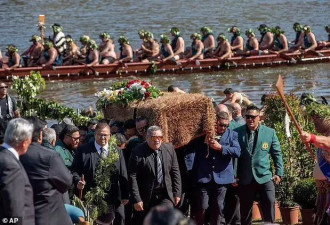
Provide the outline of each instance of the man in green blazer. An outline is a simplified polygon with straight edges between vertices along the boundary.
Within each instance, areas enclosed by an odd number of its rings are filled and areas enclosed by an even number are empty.
[[[252,224],[252,210],[253,200],[258,192],[261,198],[260,201],[265,222],[273,223],[275,219],[275,211],[274,207],[275,201],[275,188],[274,183],[278,185],[283,175],[283,163],[279,140],[278,139],[274,130],[268,127],[259,124],[260,118],[259,116],[260,112],[259,108],[253,105],[247,107],[245,118],[246,118],[246,124],[235,129],[238,134],[238,138],[241,149],[241,155],[238,160],[237,177],[239,180],[239,193],[240,201],[241,223],[243,225],[248,225]],[[274,163],[275,172],[274,177],[271,168],[270,156]]]

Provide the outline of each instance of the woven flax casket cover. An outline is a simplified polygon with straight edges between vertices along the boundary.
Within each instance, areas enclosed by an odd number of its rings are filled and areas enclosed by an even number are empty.
[[[162,97],[132,103],[127,106],[109,105],[104,109],[104,114],[107,119],[112,119],[122,121],[129,119],[133,119],[134,115],[134,109],[136,109],[136,116],[142,116],[147,117],[150,125],[156,125],[161,127],[163,131],[164,141],[172,143],[176,147],[182,146],[187,144],[195,137],[202,134],[205,134],[213,138],[215,134],[215,123],[216,119],[213,105],[210,99],[203,95],[199,94],[166,93]]]

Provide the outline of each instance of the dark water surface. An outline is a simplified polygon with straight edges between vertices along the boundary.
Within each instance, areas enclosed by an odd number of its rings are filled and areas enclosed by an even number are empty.
[[[39,0],[34,1],[12,0],[0,0],[1,5],[0,10],[0,48],[4,52],[6,45],[11,43],[16,44],[21,52],[29,46],[29,38],[34,34],[39,34],[35,26],[38,21],[38,14],[45,14],[47,27],[46,34],[51,35],[49,26],[53,23],[60,23],[64,28],[64,33],[72,35],[75,40],[79,40],[80,35],[87,34],[99,42],[98,34],[107,30],[116,41],[119,35],[128,35],[134,48],[140,47],[137,32],[141,28],[151,30],[157,38],[162,33],[167,33],[172,26],[178,26],[181,30],[186,43],[190,45],[189,35],[194,32],[198,32],[200,28],[205,25],[211,27],[216,35],[221,32],[225,32],[229,26],[238,25],[243,31],[249,28],[257,28],[259,24],[265,23],[271,26],[279,25],[284,29],[289,40],[293,40],[295,35],[292,29],[292,23],[310,24],[318,40],[325,40],[327,36],[323,27],[330,22],[330,0],[315,1],[309,0],[274,0],[270,1],[258,0],[225,1],[213,0],[198,1],[194,0],[185,1],[175,0],[148,0],[130,1],[126,0],[114,1],[87,0],[81,1],[59,1]],[[285,82],[285,90],[299,94],[303,92],[311,92],[318,96],[322,95],[330,98],[329,84],[330,64],[319,64],[260,69],[227,71],[202,74],[197,73],[186,75],[160,75],[146,78],[164,91],[169,84],[174,84],[189,92],[202,92],[218,101],[223,98],[222,91],[227,87],[231,87],[236,90],[245,92],[252,100],[259,104],[261,95],[275,90],[274,85],[279,74],[283,75]],[[114,80],[95,81],[47,82],[47,89],[41,96],[78,108],[86,107],[95,103],[94,93],[110,85]]]

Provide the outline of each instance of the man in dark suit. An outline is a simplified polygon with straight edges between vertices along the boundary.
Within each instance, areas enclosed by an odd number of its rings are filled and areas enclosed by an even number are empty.
[[[57,152],[41,145],[42,139],[42,132],[45,126],[45,123],[36,117],[31,117],[27,119],[34,125],[34,129],[32,138],[32,142],[26,154],[20,157],[21,162],[25,169],[33,189],[34,196],[35,216],[35,225],[67,225],[72,224],[72,222],[64,207],[63,195],[70,187],[72,183],[72,175],[66,167],[63,160]]]
[[[95,141],[87,143],[79,147],[72,163],[73,181],[78,190],[83,190],[83,195],[93,187],[96,185],[94,180],[99,163],[102,156],[107,156],[109,151],[108,143],[110,136],[110,127],[105,123],[98,123],[95,129]],[[106,199],[108,203],[109,211],[106,215],[103,215],[98,219],[105,224],[116,224],[124,225],[123,205],[128,204],[128,194],[127,171],[123,154],[121,149],[117,147],[119,158],[115,165],[116,169],[115,173],[111,177],[111,186],[110,190],[107,194]],[[84,181],[81,180],[82,173],[84,176]]]
[[[33,201],[33,193],[31,185],[24,169],[19,160],[19,156],[20,156],[26,153],[30,144],[33,130],[33,125],[24,119],[18,118],[10,121],[5,132],[4,141],[0,149],[0,219],[3,223],[7,222],[11,219],[17,218],[19,221],[15,224],[26,225],[35,225],[35,219]]]
[[[135,209],[133,218],[134,224],[138,225],[142,224],[145,216],[152,207],[156,205],[176,205],[179,203],[181,196],[181,178],[176,154],[172,145],[163,143],[162,140],[163,137],[161,128],[157,126],[148,127],[146,141],[134,148],[129,162],[129,180],[134,208]]]
[[[248,225],[252,224],[252,205],[256,194],[259,193],[261,198],[261,204],[264,220],[266,222],[274,223],[275,217],[275,189],[274,182],[277,186],[281,180],[281,176],[283,176],[283,163],[279,140],[276,135],[275,130],[259,124],[260,118],[259,116],[260,112],[259,108],[253,105],[247,107],[246,114],[246,125],[236,128],[235,130],[238,134],[239,143],[241,147],[241,156],[238,160],[237,176],[239,180],[239,191],[241,219],[241,225]],[[273,177],[270,160],[271,156],[274,163],[275,174]]]
[[[205,136],[201,139],[185,157],[187,168],[192,170],[193,177],[196,183],[192,205],[191,214],[192,212],[192,218],[196,220],[197,225],[203,225],[205,221],[205,212],[210,206],[210,224],[212,225],[225,224],[224,213],[224,203],[227,187],[234,182],[233,159],[240,156],[240,147],[238,141],[237,133],[228,128],[229,124],[229,115],[225,112],[219,112],[217,115],[217,121],[216,128],[217,136],[213,139],[209,140],[208,144],[204,143]]]

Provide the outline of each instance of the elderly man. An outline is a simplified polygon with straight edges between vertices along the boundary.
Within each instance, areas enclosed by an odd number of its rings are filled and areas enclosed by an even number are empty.
[[[133,220],[135,225],[142,225],[144,217],[153,206],[160,205],[178,205],[181,197],[181,178],[176,154],[172,145],[162,142],[163,138],[163,134],[161,128],[157,126],[152,126],[147,129],[146,142],[134,148],[129,163],[129,182],[131,189],[131,196],[134,206]]]
[[[19,156],[24,155],[27,151],[30,144],[33,130],[33,125],[24,119],[19,118],[9,121],[7,129],[4,138],[4,142],[0,149],[0,221],[10,223],[9,219],[12,219],[13,224],[16,217],[19,221],[15,221],[15,222],[24,225],[35,225],[35,215],[33,201],[33,194],[31,185],[24,169],[19,160]]]
[[[228,128],[229,126],[229,117],[227,112],[219,112],[217,114],[216,135],[215,139],[210,139],[208,144],[204,143],[204,138],[200,139],[200,142],[194,146],[194,151],[189,154],[186,158],[187,163],[187,168],[193,165],[192,168],[196,185],[194,197],[191,208],[192,218],[196,219],[197,225],[203,225],[205,218],[205,212],[209,207],[211,215],[210,224],[211,225],[225,224],[224,213],[225,204],[224,204],[227,188],[231,183],[234,183],[233,159],[240,156],[240,147],[238,141],[237,133]]]
[[[73,157],[78,147],[80,139],[79,129],[73,125],[66,125],[60,134],[59,139],[56,144],[55,150],[59,153],[63,160],[66,166],[70,169],[71,165],[73,161]]]
[[[58,153],[41,145],[45,123],[36,117],[31,117],[27,119],[33,124],[34,128],[31,145],[30,145],[26,154],[20,157],[21,163],[25,169],[32,186],[33,190],[35,213],[35,225],[57,225],[59,224],[64,225],[71,225],[72,222],[64,207],[63,194],[68,191],[72,183],[72,176],[70,172],[66,167],[63,161]]]
[[[0,83],[0,143],[4,142],[3,141],[4,134],[8,123],[11,119],[15,118],[20,117],[20,115],[18,109],[16,105],[16,102],[14,98],[8,94],[8,85],[5,83]]]
[[[261,197],[261,203],[264,221],[269,223],[273,223],[275,219],[275,188],[274,183],[278,185],[283,175],[283,163],[281,150],[279,141],[274,130],[268,127],[259,124],[260,118],[259,116],[260,112],[259,108],[253,105],[247,107],[246,116],[246,124],[235,129],[238,134],[239,143],[241,148],[241,156],[238,160],[237,177],[239,180],[239,190],[241,221],[242,225],[252,225],[252,207],[254,198],[257,193],[259,193]],[[272,173],[270,157],[273,159],[275,171],[274,176]]]
[[[108,142],[110,137],[110,128],[108,124],[104,123],[98,123],[95,129],[95,141],[86,144],[79,147],[72,164],[73,180],[75,187],[79,190],[83,190],[84,194],[92,188],[96,186],[95,179],[96,174],[100,161],[102,157],[107,157],[109,153],[109,146]],[[109,205],[108,204],[109,210],[106,214],[100,216],[98,220],[104,224],[108,225],[112,224],[116,225],[123,224],[123,205],[128,203],[127,171],[124,158],[121,149],[117,147],[116,149],[119,155],[119,159],[115,162],[115,171],[111,176],[111,188],[106,193],[105,199]],[[84,175],[84,181],[80,180],[82,175]]]

